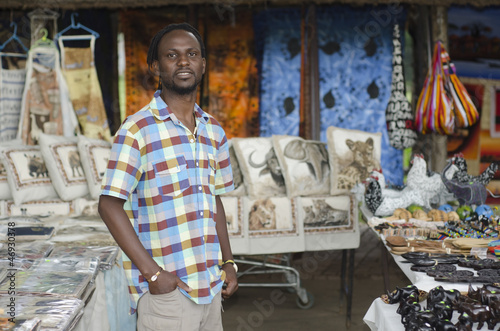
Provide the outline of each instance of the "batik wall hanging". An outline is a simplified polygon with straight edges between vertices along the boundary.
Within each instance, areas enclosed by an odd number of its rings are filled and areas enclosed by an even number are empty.
[[[321,140],[326,142],[326,131],[329,126],[333,126],[370,132],[382,132],[382,167],[387,180],[394,184],[401,185],[403,180],[402,152],[390,147],[387,131],[385,117],[385,111],[390,95],[392,64],[392,23],[404,11],[402,7],[389,6],[354,8],[343,6],[320,7],[317,11],[317,25],[319,54]],[[382,25],[380,21],[381,16],[386,17],[386,23]]]
[[[150,102],[157,87],[158,81],[148,70],[147,59],[147,54],[151,40],[155,34],[167,25],[175,22],[182,21],[183,15],[174,11],[165,12],[160,10],[148,11],[142,10],[140,11],[130,10],[120,12],[120,22],[125,38],[125,62],[126,108],[125,117],[135,113]]]
[[[69,93],[60,69],[59,53],[54,44],[49,41],[42,45],[31,48],[28,56],[26,80],[23,94],[22,107],[17,137],[22,139],[23,143],[29,145],[37,145],[39,133],[44,133],[54,135],[73,136],[78,129],[78,123],[69,98]]]
[[[256,37],[256,50],[260,80],[260,99],[259,103],[260,115],[260,136],[270,136],[275,134],[299,136],[300,115],[299,111],[300,99],[301,47],[301,14],[300,9],[273,9],[254,14],[254,29]]]
[[[25,83],[26,73],[26,69],[14,69],[4,68],[0,64],[0,142],[10,141],[16,138],[18,129],[21,110],[22,98]],[[0,60],[4,56],[0,52]]]
[[[111,136],[101,90],[94,61],[94,50],[96,37],[89,35],[90,47],[65,47],[64,42],[75,37],[67,36],[58,37],[59,46],[61,53],[61,65],[63,74],[67,84],[71,101],[84,135],[90,138],[107,140],[111,141]],[[82,36],[77,37],[82,39]]]
[[[208,19],[206,28],[207,58],[207,71],[204,78],[208,80],[208,110],[221,124],[224,128],[228,138],[237,137],[250,137],[259,135],[258,118],[258,93],[256,60],[254,54],[254,36],[251,11],[246,10],[237,13],[234,23],[228,19],[222,20],[216,17]]]

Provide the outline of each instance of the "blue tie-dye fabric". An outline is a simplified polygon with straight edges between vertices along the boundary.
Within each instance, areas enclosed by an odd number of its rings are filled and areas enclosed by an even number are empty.
[[[301,43],[301,16],[300,9],[269,9],[254,15],[254,23],[256,46],[256,52],[259,65],[260,83],[260,136],[285,135],[299,135],[300,107]]]
[[[317,22],[319,57],[320,95],[321,141],[326,141],[326,131],[329,126],[360,130],[368,132],[382,132],[382,147],[381,164],[386,180],[396,185],[403,185],[402,151],[397,150],[390,146],[386,127],[385,112],[390,95],[392,66],[392,41],[393,19],[401,19],[403,8],[381,6],[356,9],[346,6],[324,7],[317,10]],[[399,18],[395,15],[398,11]]]

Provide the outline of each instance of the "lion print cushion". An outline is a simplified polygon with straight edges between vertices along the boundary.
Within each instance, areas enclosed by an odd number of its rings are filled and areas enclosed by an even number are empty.
[[[101,184],[103,176],[107,166],[111,149],[111,144],[108,142],[103,140],[93,139],[80,135],[78,138],[78,148],[81,158],[83,168],[90,193],[90,197],[95,200],[98,199],[101,191]]]
[[[81,163],[77,145],[77,137],[68,137],[52,135],[48,135],[41,133],[39,139],[39,143],[44,160],[55,189],[62,201],[70,201],[88,195],[89,192],[83,168]]]
[[[325,143],[318,141],[308,140],[295,136],[289,136],[275,135],[273,138],[273,145],[283,173],[286,185],[287,197],[323,195],[329,194],[330,190],[330,171],[327,148]]]
[[[9,144],[9,146],[0,147],[0,156],[4,165],[11,194],[14,201],[15,205],[19,206],[23,203],[38,200],[58,199],[57,193],[54,188],[51,180],[39,146],[31,146],[15,144]]]
[[[331,169],[331,186],[330,195],[348,194],[355,185],[364,181],[368,178],[372,170],[380,170],[381,148],[381,133],[369,133],[363,131],[339,128],[331,126],[327,130],[327,135],[329,158]]]
[[[271,137],[258,137],[254,138],[233,138],[232,141],[239,164],[241,170],[243,174],[243,179],[249,196],[253,198],[257,198],[277,196],[284,196],[286,193],[284,177],[274,149]]]
[[[282,197],[263,197],[254,199],[243,197],[243,223],[250,239],[249,246],[251,254],[269,254],[300,251],[304,251],[304,233],[302,223],[297,220],[297,214],[296,202],[294,198]]]

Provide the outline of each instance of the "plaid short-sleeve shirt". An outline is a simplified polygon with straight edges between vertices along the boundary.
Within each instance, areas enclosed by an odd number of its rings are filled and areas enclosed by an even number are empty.
[[[169,109],[157,91],[149,105],[127,118],[116,133],[107,168],[103,180],[101,194],[126,200],[124,208],[142,244],[157,263],[166,270],[175,274],[194,290],[190,293],[180,290],[197,304],[209,304],[222,287],[220,264],[222,257],[214,220],[216,209],[215,196],[234,190],[227,140],[223,129],[215,119],[196,105],[194,111],[197,124],[196,136],[186,128]],[[129,284],[132,312],[136,309],[140,296],[148,290],[148,283],[137,268],[126,255],[122,253],[122,262]]]

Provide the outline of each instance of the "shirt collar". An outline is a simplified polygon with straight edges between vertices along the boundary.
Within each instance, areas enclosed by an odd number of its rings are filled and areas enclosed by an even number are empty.
[[[160,94],[161,90],[157,90],[154,94],[154,96],[149,105],[152,112],[155,118],[159,120],[164,121],[171,116],[171,111],[168,106],[162,98]],[[203,111],[196,103],[194,109],[196,116],[202,123],[206,124],[209,118],[208,114]]]

